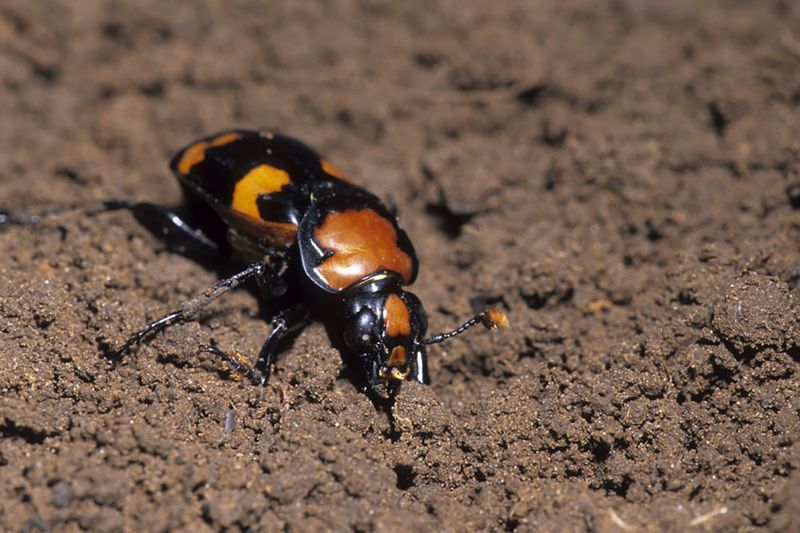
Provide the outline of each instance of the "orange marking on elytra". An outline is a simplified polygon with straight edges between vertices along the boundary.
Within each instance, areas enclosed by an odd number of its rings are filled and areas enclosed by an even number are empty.
[[[406,282],[410,282],[413,272],[413,263],[411,257],[397,246],[397,234],[391,222],[369,208],[358,210],[350,210],[329,213],[321,224],[314,232],[314,239],[324,248],[334,253],[315,269],[328,285],[335,289],[344,289],[368,275],[383,270],[395,272]]]
[[[205,151],[208,146],[208,143],[204,141],[200,141],[188,147],[183,153],[178,164],[178,169],[180,173],[184,175],[188,174],[191,168],[195,165],[203,161],[205,157]]]
[[[205,153],[208,148],[221,146],[237,140],[241,138],[241,134],[234,132],[229,132],[218,136],[210,141],[198,141],[184,150],[177,167],[180,173],[184,175],[188,174],[191,168],[205,159]]]
[[[211,140],[209,144],[213,147],[223,146],[241,138],[241,134],[234,132],[229,132],[220,135]]]
[[[383,317],[387,334],[391,337],[400,336],[407,336],[411,333],[410,314],[408,308],[401,298],[395,294],[390,294],[386,300],[383,311]]]
[[[331,164],[328,160],[322,159],[320,163],[323,171],[327,174],[337,178],[344,181],[349,182],[349,178],[341,171],[336,167]]]
[[[259,195],[277,192],[291,181],[290,175],[283,170],[265,164],[261,164],[251,170],[237,182],[234,191],[231,206],[233,210],[254,217],[260,217],[258,207],[256,202]]]

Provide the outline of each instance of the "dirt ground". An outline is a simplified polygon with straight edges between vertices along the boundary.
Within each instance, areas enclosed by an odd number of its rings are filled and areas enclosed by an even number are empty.
[[[204,312],[198,322],[172,328],[111,369],[102,352],[218,279],[218,269],[172,254],[125,211],[94,216],[61,215],[39,226],[0,231],[0,529],[7,531],[422,530],[589,531],[798,530],[800,473],[800,3],[789,1],[514,1],[492,2],[353,0],[320,2],[3,0],[0,14],[0,207],[12,212],[31,212],[98,199],[121,198],[179,204],[181,191],[166,167],[172,153],[198,136],[231,127],[271,128],[305,139],[356,180],[395,205],[421,259],[421,273],[413,289],[426,305],[432,331],[450,329],[483,304],[502,307],[513,327],[491,335],[478,330],[430,350],[432,386],[404,386],[393,408],[383,409],[357,390],[322,324],[312,323],[283,354],[269,385],[262,389],[227,379],[215,361],[197,354],[201,342],[255,355],[268,330],[253,293],[239,290]]]

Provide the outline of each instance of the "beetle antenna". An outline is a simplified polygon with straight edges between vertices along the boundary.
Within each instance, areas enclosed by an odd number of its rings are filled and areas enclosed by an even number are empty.
[[[509,322],[507,315],[502,311],[498,309],[487,309],[475,316],[453,331],[438,334],[428,338],[421,340],[421,344],[428,345],[439,343],[452,337],[459,335],[471,327],[479,323],[488,329],[508,328]]]

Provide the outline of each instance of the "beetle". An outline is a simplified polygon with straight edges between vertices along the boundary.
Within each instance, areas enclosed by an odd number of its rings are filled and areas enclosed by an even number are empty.
[[[280,340],[306,323],[313,310],[330,320],[351,357],[358,362],[367,392],[382,398],[394,396],[405,379],[429,384],[426,346],[444,341],[481,322],[488,330],[509,325],[505,313],[496,309],[484,310],[453,331],[426,337],[427,317],[419,297],[404,289],[417,278],[419,263],[410,238],[399,226],[395,215],[374,195],[353,182],[327,160],[301,141],[280,134],[239,129],[224,131],[196,140],[176,153],[169,166],[185,192],[185,215],[152,203],[109,200],[85,211],[129,210],[145,227],[164,238],[173,249],[188,255],[227,255],[247,267],[221,281],[129,336],[123,344],[111,352],[112,359],[119,359],[146,339],[175,324],[193,319],[203,307],[248,280],[255,279],[262,300],[280,303],[280,309],[271,320],[271,329],[253,365],[244,358],[209,345],[201,348],[222,359],[236,376],[264,386],[270,375]],[[0,215],[0,225],[39,223],[44,217]]]

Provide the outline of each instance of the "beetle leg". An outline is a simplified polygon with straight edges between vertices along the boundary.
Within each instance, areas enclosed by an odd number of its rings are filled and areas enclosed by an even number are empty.
[[[134,216],[145,228],[165,241],[171,250],[184,254],[198,254],[214,256],[220,252],[220,245],[200,230],[194,228],[179,215],[161,206],[145,202],[134,202],[123,200],[109,200],[100,202],[57,208],[30,215],[13,215],[0,211],[0,227],[15,225],[20,226],[40,224],[49,218],[70,213],[79,213],[89,216],[93,216],[101,213],[122,210],[129,210]]]
[[[251,265],[244,270],[230,277],[220,281],[193,298],[180,304],[180,308],[149,324],[129,337],[122,346],[111,354],[113,359],[117,359],[148,337],[156,334],[177,323],[193,319],[199,311],[218,298],[235,288],[248,279],[261,275],[269,267],[262,262],[258,262]]]
[[[253,385],[264,385],[267,380],[265,375],[260,371],[250,366],[241,358],[227,353],[214,346],[202,345],[199,350],[210,353],[220,358],[229,366],[231,371],[248,379]]]
[[[137,220],[148,230],[166,242],[170,250],[185,255],[200,255],[215,257],[220,253],[220,244],[210,238],[202,231],[193,227],[181,216],[159,205],[148,203],[135,203],[128,207]]]
[[[37,225],[49,218],[71,213],[79,212],[90,216],[97,213],[129,208],[134,203],[123,201],[108,201],[66,206],[61,206],[45,210],[38,213],[14,215],[4,211],[0,211],[0,228],[7,226],[20,226]]]
[[[90,216],[106,212],[121,210],[129,210],[134,211],[138,205],[149,205],[125,200],[108,200],[103,201],[56,207],[33,214],[12,215],[4,211],[0,211],[0,226],[7,225],[37,225],[49,218],[72,213],[78,213]]]
[[[279,313],[272,321],[272,329],[269,335],[263,344],[254,368],[258,369],[264,376],[264,382],[270,376],[275,357],[278,343],[288,335],[304,326],[308,318],[308,310],[301,304],[296,304]]]
[[[257,360],[254,366],[249,366],[241,357],[229,354],[213,346],[202,346],[200,350],[208,352],[221,358],[230,368],[233,372],[246,378],[256,385],[265,385],[270,375],[275,357],[277,345],[290,334],[304,325],[308,317],[308,312],[302,304],[295,304],[283,310],[274,317],[271,324],[272,329],[262,346]]]

